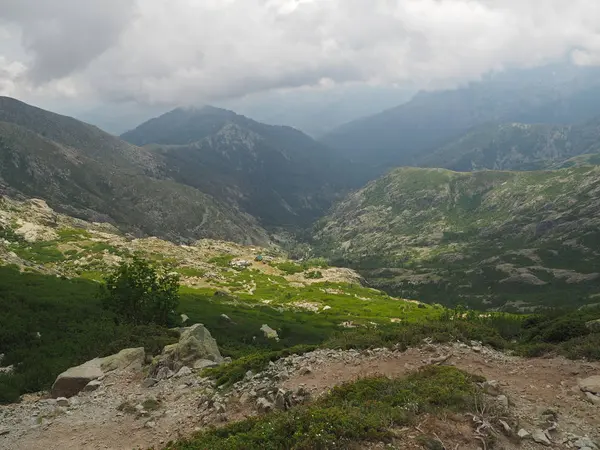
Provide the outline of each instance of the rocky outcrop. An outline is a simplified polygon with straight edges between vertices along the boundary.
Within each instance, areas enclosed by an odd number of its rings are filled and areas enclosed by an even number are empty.
[[[78,366],[70,368],[58,376],[53,385],[51,391],[52,397],[57,398],[64,397],[68,398],[78,394],[80,392],[93,381],[103,377],[105,373],[117,370],[126,370],[137,371],[141,370],[145,356],[144,348],[124,349],[117,354],[102,358],[96,358]]]

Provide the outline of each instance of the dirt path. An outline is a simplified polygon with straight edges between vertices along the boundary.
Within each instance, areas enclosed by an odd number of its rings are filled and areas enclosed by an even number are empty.
[[[7,450],[34,450],[125,449],[159,447],[170,440],[189,435],[209,423],[237,420],[254,413],[253,409],[241,406],[237,398],[222,401],[227,405],[227,414],[208,413],[198,408],[213,391],[208,381],[194,375],[162,381],[154,387],[143,388],[141,375],[111,374],[103,381],[104,386],[96,392],[82,394],[67,408],[57,409],[56,405],[47,405],[48,400],[28,399],[20,405],[0,407],[0,433],[6,429],[8,433],[0,436],[0,448]],[[538,427],[543,411],[550,409],[558,413],[558,427],[552,448],[569,448],[563,443],[571,434],[600,440],[600,407],[587,402],[578,387],[578,379],[600,374],[600,364],[567,360],[560,357],[531,359],[512,357],[484,348],[473,349],[462,344],[450,346],[427,346],[402,352],[381,351],[349,352],[312,353],[295,358],[311,368],[310,374],[296,366],[289,371],[289,377],[279,384],[282,388],[297,389],[302,383],[315,395],[320,395],[339,383],[377,374],[393,377],[405,374],[440,356],[452,355],[446,363],[499,382],[501,390],[511,401],[513,414],[519,419],[519,427],[531,430]],[[448,420],[441,424],[438,418],[426,417],[421,424],[422,429],[440,433],[442,440],[447,436],[451,442],[461,443],[458,448],[479,448],[466,438],[465,422]],[[125,402],[135,405],[148,398],[158,399],[161,407],[141,418],[116,410]],[[528,440],[520,445],[505,443],[504,448],[538,449],[547,448]],[[406,429],[401,434],[411,437],[416,433],[414,429]],[[410,441],[404,448],[421,448]],[[375,444],[367,448],[379,448]]]

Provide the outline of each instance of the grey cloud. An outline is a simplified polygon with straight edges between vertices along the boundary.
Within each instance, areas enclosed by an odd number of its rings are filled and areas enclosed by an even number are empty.
[[[35,83],[41,83],[70,75],[75,71],[85,68],[89,63],[109,48],[117,44],[120,34],[132,20],[134,13],[135,0],[104,0],[100,1],[66,0],[3,0],[0,6],[0,19],[20,25],[23,46],[34,58],[28,74]]]
[[[488,72],[509,67],[529,67],[570,57],[578,64],[600,63],[600,3],[594,0],[376,0],[58,0],[43,2],[32,0],[3,0],[0,15],[21,27],[24,45],[34,60],[23,61],[38,82],[52,80],[58,88],[95,100],[161,105],[211,102],[276,90],[328,85],[358,84],[387,86],[408,83],[417,88],[433,89],[451,87],[476,79]],[[13,82],[18,92],[35,89],[22,80]],[[45,96],[53,90],[47,86]]]

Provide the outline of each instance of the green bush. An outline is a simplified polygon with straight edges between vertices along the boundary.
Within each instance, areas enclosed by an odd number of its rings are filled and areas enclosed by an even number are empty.
[[[173,320],[173,315],[179,303],[179,274],[172,272],[165,268],[155,268],[146,261],[135,257],[132,262],[123,261],[117,269],[105,278],[106,284],[101,290],[102,301],[105,308],[113,312],[128,323],[135,325],[157,324],[164,326],[174,325]]]

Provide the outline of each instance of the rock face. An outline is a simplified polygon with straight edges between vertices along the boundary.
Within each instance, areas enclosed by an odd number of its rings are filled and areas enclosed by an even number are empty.
[[[596,375],[582,380],[578,383],[580,388],[583,392],[588,392],[594,394],[600,394],[600,375]]]
[[[67,398],[76,395],[86,387],[91,382],[101,377],[107,372],[115,370],[131,370],[135,371],[140,370],[144,362],[145,354],[143,348],[136,348],[123,350],[117,354],[102,358],[96,358],[81,365],[69,369],[58,376],[51,389],[51,394],[54,398],[63,397]]]

